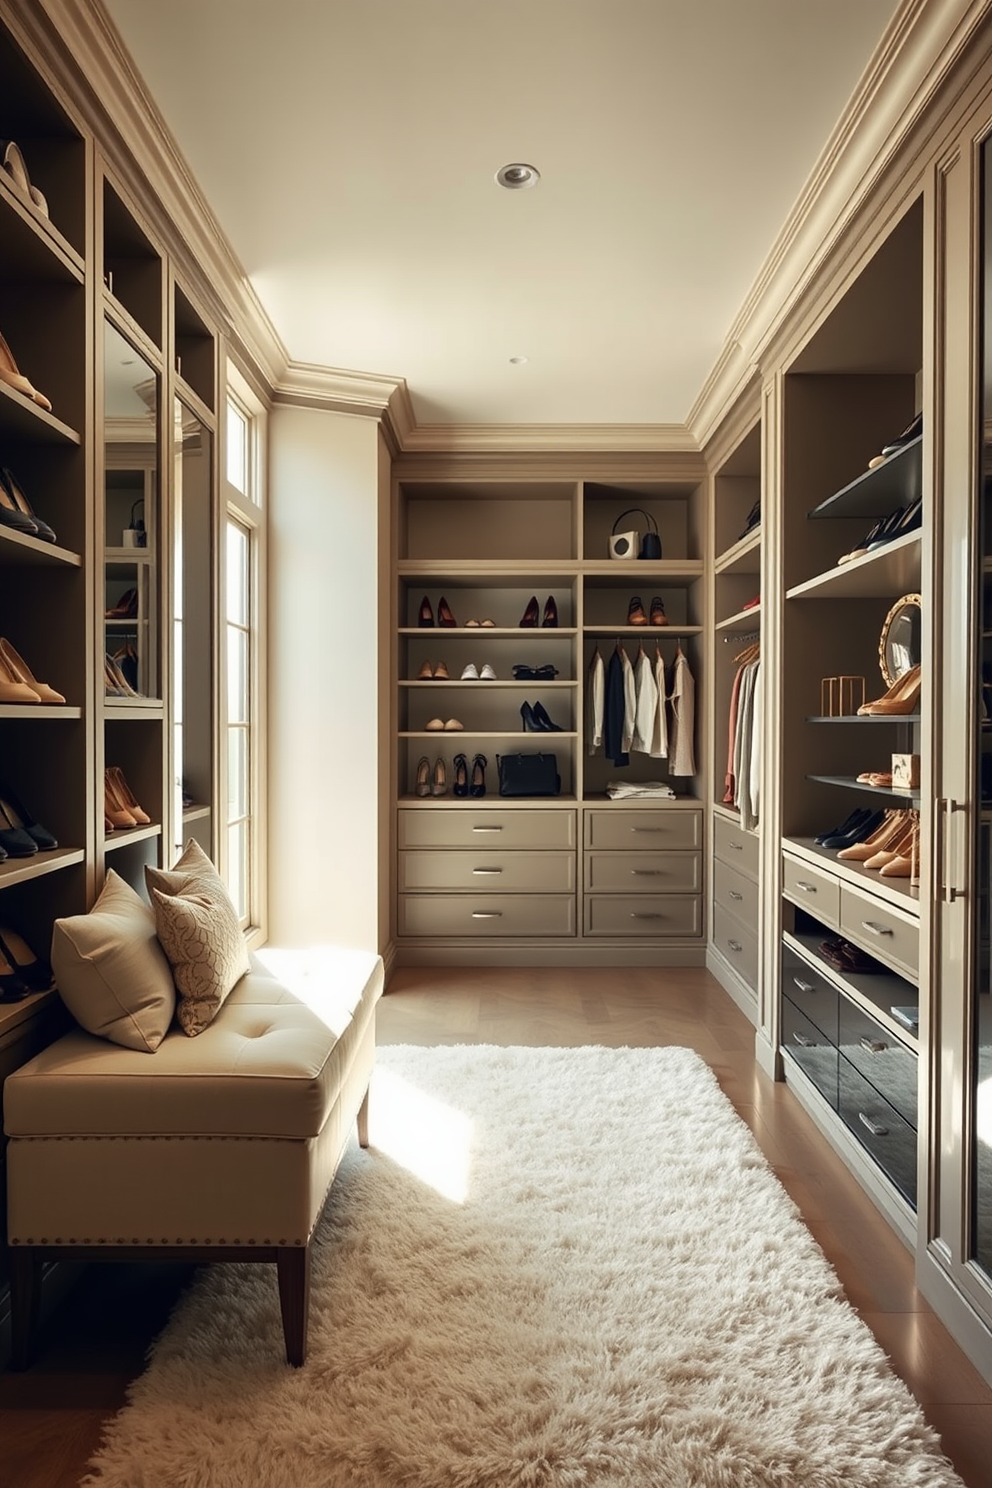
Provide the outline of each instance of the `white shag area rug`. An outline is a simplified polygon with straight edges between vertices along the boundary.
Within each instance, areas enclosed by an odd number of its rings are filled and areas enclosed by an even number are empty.
[[[961,1488],[919,1409],[840,1290],[838,1280],[703,1060],[687,1049],[437,1047],[382,1048],[373,1086],[371,1148],[348,1150],[316,1238],[308,1362],[297,1371],[284,1363],[274,1266],[221,1266],[201,1271],[179,1304],[83,1482],[103,1488],[659,1488]]]

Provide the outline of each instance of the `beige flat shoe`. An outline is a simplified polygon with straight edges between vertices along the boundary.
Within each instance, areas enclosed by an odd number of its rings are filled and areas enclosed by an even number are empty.
[[[443,731],[445,727],[444,721],[438,718],[434,718],[427,722],[425,726],[426,731]]]
[[[446,721],[443,726],[444,731],[463,731],[463,724],[458,720],[453,718]]]

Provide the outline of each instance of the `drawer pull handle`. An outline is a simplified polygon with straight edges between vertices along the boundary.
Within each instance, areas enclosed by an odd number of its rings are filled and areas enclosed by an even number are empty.
[[[635,919],[654,920],[659,920],[663,918],[663,914],[656,912],[631,912],[630,917]]]
[[[894,933],[891,927],[885,926],[872,921],[864,920],[861,923],[863,929],[876,936],[890,936]]]
[[[736,842],[731,840],[728,845],[731,849],[739,852],[743,852],[743,844]]]
[[[883,1124],[873,1120],[863,1112],[859,1111],[858,1116],[859,1121],[863,1124],[872,1136],[877,1137],[883,1137],[888,1134],[888,1128]]]
[[[732,939],[728,939],[727,945],[735,952],[741,952],[743,949],[742,944],[736,940]]]
[[[738,891],[730,890],[730,898],[736,901],[742,901],[744,896]]]
[[[470,917],[479,919],[498,918],[502,917],[502,912],[497,912],[493,911],[487,912],[477,911],[473,911]]]
[[[792,1036],[795,1043],[802,1047],[807,1048],[815,1047],[813,1041],[803,1033],[798,1031],[794,1031]]]
[[[806,994],[814,994],[817,990],[815,985],[804,981],[798,977],[794,977],[793,982],[797,989]]]
[[[504,828],[500,825],[472,825],[471,831],[478,833],[488,833],[501,832]]]
[[[632,869],[631,872],[632,876],[661,876],[663,871],[657,869],[651,870],[639,869]]]
[[[631,833],[647,833],[656,834],[664,832],[665,829],[659,826],[652,826],[648,827],[642,826],[631,826]]]
[[[860,1040],[860,1047],[873,1056],[883,1053],[889,1046],[884,1040],[873,1039],[868,1036],[862,1036]]]
[[[501,875],[504,870],[500,867],[482,867],[472,869],[473,875],[480,875],[484,876],[491,875]]]
[[[807,881],[797,880],[795,886],[799,890],[806,893],[817,893],[817,886]]]

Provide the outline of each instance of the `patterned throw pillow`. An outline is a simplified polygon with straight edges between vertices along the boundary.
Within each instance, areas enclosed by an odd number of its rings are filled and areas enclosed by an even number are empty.
[[[145,877],[153,907],[158,938],[170,964],[179,996],[176,1012],[180,1025],[189,1037],[199,1034],[209,1025],[235,984],[250,968],[248,951],[234,904],[212,862],[194,839],[189,839],[183,853],[171,872],[145,866]]]

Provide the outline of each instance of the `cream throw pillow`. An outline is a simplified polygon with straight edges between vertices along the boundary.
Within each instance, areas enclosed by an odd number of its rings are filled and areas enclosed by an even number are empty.
[[[53,929],[51,960],[60,996],[71,1014],[84,1030],[130,1049],[153,1052],[161,1042],[170,1025],[176,1005],[176,993],[170,968],[156,935],[154,912],[112,868],[90,913],[56,920]]]
[[[222,879],[195,839],[190,839],[171,873],[146,866],[145,876],[153,907],[158,938],[170,964],[178,993],[177,1018],[184,1031],[192,1037],[205,1030],[238,980],[250,969],[249,955],[237,913]]]

